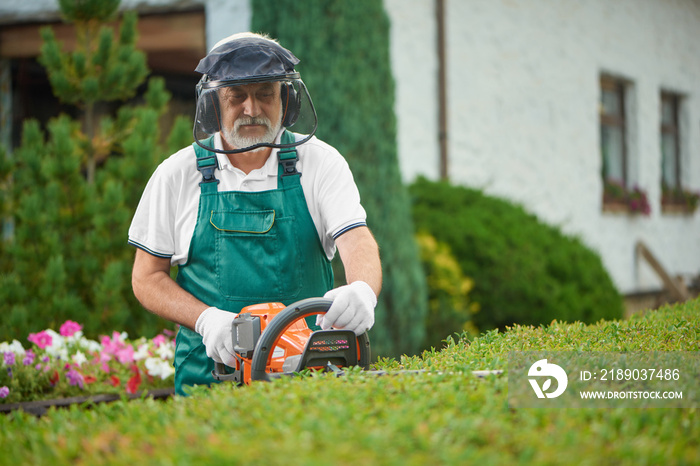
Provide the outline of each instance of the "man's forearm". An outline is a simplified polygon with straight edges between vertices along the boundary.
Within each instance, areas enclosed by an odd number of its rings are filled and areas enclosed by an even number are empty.
[[[368,227],[358,227],[347,232],[337,238],[336,243],[344,266],[347,284],[360,280],[366,282],[378,297],[382,286],[382,272],[378,246]]]
[[[169,275],[170,266],[169,259],[157,258],[141,250],[137,250],[132,276],[132,285],[135,296],[146,309],[161,317],[189,328],[193,330],[198,317],[208,306],[180,287]]]

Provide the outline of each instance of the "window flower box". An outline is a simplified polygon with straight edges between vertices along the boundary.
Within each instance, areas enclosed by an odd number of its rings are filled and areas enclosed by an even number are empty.
[[[650,215],[651,210],[646,192],[637,186],[630,189],[619,181],[608,179],[604,180],[603,207],[603,212],[638,214],[646,216]]]
[[[662,195],[661,204],[663,213],[669,213],[692,214],[696,211],[700,202],[700,192],[691,191],[685,188],[671,188],[664,185],[662,188]]]

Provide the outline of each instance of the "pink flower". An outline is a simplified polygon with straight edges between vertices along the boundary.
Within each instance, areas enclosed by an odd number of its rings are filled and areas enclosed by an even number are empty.
[[[60,327],[60,335],[68,337],[73,335],[78,332],[82,330],[82,326],[76,322],[68,320]]]
[[[110,354],[116,355],[118,351],[126,346],[124,342],[123,342],[119,333],[114,331],[111,339],[107,336],[100,336],[100,342],[102,346],[105,353]]]
[[[134,350],[131,345],[127,345],[123,348],[118,350],[115,355],[116,359],[122,364],[132,363],[134,360]]]
[[[29,334],[28,341],[37,345],[40,349],[44,349],[47,347],[52,345],[52,336],[45,331],[42,331],[38,333]]]
[[[152,341],[154,345],[156,348],[167,341],[167,337],[165,335],[161,334],[160,334],[155,337],[154,337]]]
[[[4,387],[0,387],[0,398],[5,398],[9,395],[10,391],[8,387],[6,386],[2,386]]]

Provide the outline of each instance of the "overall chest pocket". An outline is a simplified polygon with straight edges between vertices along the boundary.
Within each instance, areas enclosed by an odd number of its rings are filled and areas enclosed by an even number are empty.
[[[216,238],[215,247],[217,285],[222,296],[228,299],[265,302],[287,300],[296,296],[301,291],[301,262],[298,252],[298,244],[294,217],[277,217],[274,209],[260,211],[212,211],[210,221]]]

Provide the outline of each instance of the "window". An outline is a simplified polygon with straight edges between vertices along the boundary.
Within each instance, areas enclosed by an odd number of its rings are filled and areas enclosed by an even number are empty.
[[[661,115],[660,134],[661,151],[662,195],[662,204],[667,205],[675,204],[680,200],[678,194],[682,193],[681,177],[680,140],[679,115],[680,97],[676,94],[661,92],[661,106],[660,111]]]
[[[679,122],[679,114],[680,96],[668,93],[662,93],[661,98],[661,123],[660,132],[662,164],[662,182],[664,190],[681,189],[681,184],[680,133]]]
[[[681,111],[684,99],[681,95],[669,92],[662,92],[660,100],[660,139],[662,196],[661,201],[663,212],[680,212],[693,213],[697,207],[700,197],[700,193],[691,191],[683,185],[683,172]]]
[[[602,174],[604,182],[618,184],[623,188],[627,188],[627,155],[625,109],[625,86],[624,82],[612,78],[602,77],[601,84],[600,119],[602,166]]]
[[[634,166],[630,167],[630,129],[627,118],[627,109],[633,107],[628,100],[630,86],[629,82],[608,76],[602,76],[600,80],[600,134],[602,165],[603,191],[603,212],[620,212],[634,214],[650,215],[650,208],[646,193],[630,181],[630,173],[635,174]]]

